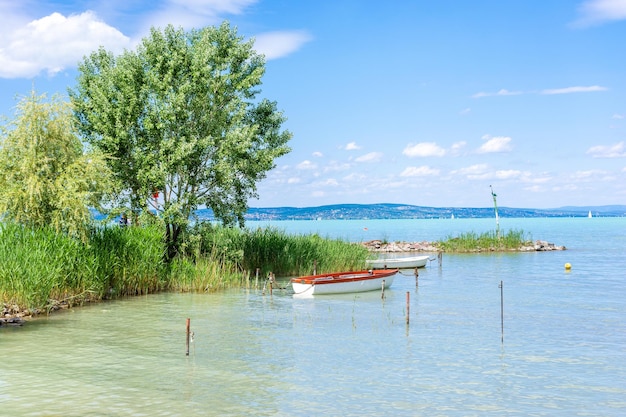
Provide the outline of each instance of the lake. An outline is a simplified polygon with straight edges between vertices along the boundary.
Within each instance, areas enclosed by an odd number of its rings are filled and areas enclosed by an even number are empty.
[[[524,230],[530,236],[568,247],[566,251],[459,255],[444,254],[441,266],[435,260],[420,270],[417,281],[411,271],[398,275],[383,297],[380,292],[295,299],[289,290],[274,290],[271,295],[255,287],[216,294],[156,294],[76,308],[28,323],[22,328],[0,328],[0,414],[10,416],[312,416],[319,415],[342,416],[626,416],[626,218],[537,218],[533,219],[500,219],[500,229]],[[432,241],[472,230],[479,233],[496,228],[494,219],[441,219],[437,220],[355,220],[248,222],[249,227],[277,227],[293,233],[312,233],[349,240]],[[185,328],[188,317],[195,337],[186,356]],[[409,293],[409,323],[405,320]],[[505,307],[502,334],[501,305]]]

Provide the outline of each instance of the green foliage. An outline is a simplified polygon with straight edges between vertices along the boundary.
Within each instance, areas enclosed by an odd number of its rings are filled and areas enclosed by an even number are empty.
[[[38,96],[33,92],[18,103],[14,120],[0,131],[0,213],[7,219],[32,227],[49,227],[85,239],[88,227],[92,219],[89,207],[98,207],[105,194],[113,188],[103,154],[96,152],[85,153],[81,142],[77,135],[69,104],[56,97],[47,103],[44,95]]]
[[[438,243],[439,248],[447,252],[468,252],[491,251],[499,251],[516,250],[525,245],[529,244],[531,238],[525,238],[525,233],[520,230],[509,230],[506,234],[498,236],[500,231],[490,231],[479,234],[475,232],[470,232],[464,233],[457,237],[448,236],[446,240]]]
[[[127,51],[117,57],[102,49],[85,58],[79,67],[78,86],[70,92],[80,130],[92,145],[114,157],[109,160],[111,168],[124,186],[132,210],[136,213],[148,210],[150,205],[158,209],[165,226],[169,260],[176,255],[182,234],[190,217],[199,206],[208,206],[224,224],[242,224],[248,199],[256,196],[256,185],[274,165],[274,160],[290,151],[287,145],[292,133],[280,130],[285,118],[276,108],[276,103],[256,97],[265,70],[264,58],[253,50],[251,41],[246,43],[227,22],[219,26],[185,32],[170,25],[162,31],[152,29],[149,37],[145,38],[135,51]],[[159,190],[158,206],[151,195]]]

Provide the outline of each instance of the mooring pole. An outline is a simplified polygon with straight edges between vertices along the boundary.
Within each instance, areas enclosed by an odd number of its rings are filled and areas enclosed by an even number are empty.
[[[186,321],[186,356],[189,356],[190,335],[190,318],[187,318]]]
[[[419,276],[418,267],[415,267],[414,276],[415,274],[415,284],[417,288],[418,285],[418,278]]]
[[[314,260],[314,264],[313,275],[317,275],[317,262],[318,261]]]
[[[407,326],[409,325],[410,317],[410,293],[408,290],[406,293],[406,322]]]
[[[385,291],[385,280],[382,280],[381,289],[381,299],[384,299],[385,297],[384,293]]]
[[[442,263],[443,253],[444,252],[440,251],[438,253],[438,265],[440,269],[442,267]]]
[[[258,268],[256,268],[255,285],[255,289],[258,289],[258,282],[260,269]]]
[[[501,343],[503,343],[504,328],[503,323],[503,283],[501,280],[499,287],[501,290]]]

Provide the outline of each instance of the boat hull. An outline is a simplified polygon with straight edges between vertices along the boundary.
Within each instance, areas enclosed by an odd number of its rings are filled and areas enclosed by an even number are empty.
[[[376,270],[338,273],[317,275],[301,277],[292,279],[291,282],[294,294],[299,295],[342,294],[345,293],[352,293],[372,291],[390,287],[392,285],[394,277],[398,270]]]
[[[422,256],[418,256],[397,258],[387,258],[367,261],[368,265],[374,268],[389,269],[401,269],[418,268],[425,267],[427,262],[431,258],[427,255]]]

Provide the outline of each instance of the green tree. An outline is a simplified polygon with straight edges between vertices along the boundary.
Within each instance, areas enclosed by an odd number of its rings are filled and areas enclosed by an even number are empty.
[[[85,239],[87,230],[93,219],[89,207],[100,208],[100,203],[113,186],[109,169],[101,152],[85,152],[83,144],[77,135],[75,120],[69,103],[56,96],[47,102],[45,95],[38,95],[34,92],[18,102],[14,119],[0,127],[0,213],[4,218],[31,227],[51,226],[57,231]]]
[[[290,151],[287,145],[292,133],[280,129],[285,119],[274,102],[257,98],[265,66],[264,57],[253,50],[253,41],[245,42],[227,22],[219,26],[186,32],[170,25],[162,31],[153,28],[135,51],[126,51],[117,57],[102,48],[84,59],[79,68],[78,86],[69,92],[81,131],[92,145],[113,156],[109,161],[112,169],[123,184],[126,202],[135,214],[157,209],[166,226],[166,242],[170,259],[176,255],[181,234],[196,209],[202,206],[210,207],[217,218],[227,225],[242,224],[248,200],[257,196],[256,184],[275,164],[274,160]],[[158,192],[158,200],[152,197]]]

